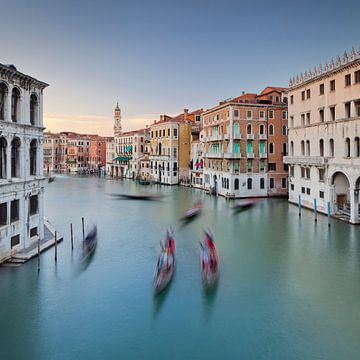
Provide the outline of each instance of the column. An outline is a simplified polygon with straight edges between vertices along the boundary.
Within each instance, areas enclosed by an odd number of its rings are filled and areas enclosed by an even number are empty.
[[[42,240],[44,239],[44,198],[43,191],[41,188],[38,194],[38,203],[39,221],[38,233],[41,241]]]
[[[350,117],[354,117],[357,116],[357,111],[355,101],[351,101],[350,106]]]
[[[39,138],[38,142],[36,158],[36,176],[38,176],[42,177],[44,172],[43,165],[44,158],[43,151],[43,140]]]
[[[11,98],[13,86],[14,85],[10,84],[8,86],[8,92],[6,101],[6,105],[5,120],[11,122]]]
[[[26,153],[26,150],[25,150],[28,146],[27,139],[22,138],[21,140],[21,144],[19,150],[19,164],[16,165],[19,167],[19,178],[23,179],[25,180],[27,176],[28,172],[28,165]]]
[[[352,223],[356,223],[359,221],[358,210],[359,207],[358,196],[357,192],[355,192],[355,188],[354,187],[350,187],[350,222]]]
[[[6,176],[7,180],[10,180],[11,178],[11,141],[10,137],[7,137],[6,139],[7,143],[6,154]]]

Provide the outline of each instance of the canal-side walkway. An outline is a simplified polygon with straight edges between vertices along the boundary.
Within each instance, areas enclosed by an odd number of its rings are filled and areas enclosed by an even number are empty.
[[[24,263],[29,260],[38,255],[38,242],[32,243],[32,245],[17,252],[9,258],[6,262],[8,263],[19,264]],[[56,228],[46,219],[44,219],[44,238],[40,242],[40,253],[55,245],[55,234]],[[57,231],[57,243],[63,241],[63,236]]]

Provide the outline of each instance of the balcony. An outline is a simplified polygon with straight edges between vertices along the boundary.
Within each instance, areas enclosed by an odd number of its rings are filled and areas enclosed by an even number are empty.
[[[253,152],[247,152],[247,158],[249,159],[253,159],[255,156]]]
[[[222,134],[218,134],[216,135],[212,135],[207,138],[207,141],[221,141],[223,140],[223,136]]]
[[[254,134],[247,134],[247,140],[254,140]]]
[[[259,134],[259,139],[262,140],[266,140],[267,138],[267,134]]]
[[[233,137],[234,140],[240,140],[241,138],[241,134],[234,134]]]
[[[313,165],[320,166],[324,165],[328,163],[328,158],[326,157],[316,156],[310,157],[312,156],[284,156],[283,159],[283,163],[291,165],[295,164],[304,165]]]
[[[205,157],[208,158],[223,158],[223,152],[213,153],[209,152],[211,153],[205,153]]]
[[[267,158],[267,153],[259,153],[259,158],[262,159]]]
[[[241,159],[242,155],[241,157],[241,153],[233,153],[227,152],[225,153],[224,154],[224,158],[229,159]]]

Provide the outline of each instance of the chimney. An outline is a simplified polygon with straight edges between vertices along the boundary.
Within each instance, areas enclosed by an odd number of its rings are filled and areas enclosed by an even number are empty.
[[[188,119],[187,118],[187,117],[189,110],[188,109],[184,109],[184,120]]]
[[[246,94],[245,93],[245,91],[242,91],[242,95]]]

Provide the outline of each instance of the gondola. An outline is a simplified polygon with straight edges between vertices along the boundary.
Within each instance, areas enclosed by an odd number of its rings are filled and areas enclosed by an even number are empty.
[[[158,258],[154,279],[153,284],[153,290],[155,295],[156,295],[163,291],[170,283],[174,273],[175,269],[175,255],[176,249],[175,240],[172,234],[167,230],[166,240],[166,244],[164,247],[160,241],[161,248],[161,252]]]
[[[83,258],[86,258],[92,255],[95,251],[97,244],[97,227],[95,224],[93,227],[86,236],[83,242]]]
[[[250,200],[246,200],[239,202],[233,206],[233,210],[237,211],[241,211],[249,208],[253,206],[253,205],[257,203],[257,200],[253,199],[248,199]]]
[[[55,179],[57,177],[53,176],[50,176],[48,179],[48,183],[52,183]]]
[[[196,204],[190,209],[185,212],[183,217],[180,219],[184,221],[190,220],[196,217],[201,214],[203,206],[201,203],[197,203],[199,204]]]
[[[147,200],[149,201],[160,200],[162,196],[161,195],[149,194],[132,195],[130,194],[111,194],[111,196],[118,197],[116,198],[127,200]]]
[[[203,243],[200,242],[200,257],[201,271],[202,281],[205,289],[209,289],[213,287],[216,283],[218,279],[219,275],[219,259],[217,250],[213,240],[213,235],[209,231],[205,231]]]

